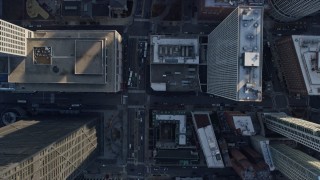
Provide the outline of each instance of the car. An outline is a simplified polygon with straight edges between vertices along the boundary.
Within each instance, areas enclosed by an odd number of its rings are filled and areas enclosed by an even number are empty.
[[[196,166],[191,167],[194,169],[195,169],[199,168]]]
[[[141,136],[141,142],[143,140],[143,136]]]

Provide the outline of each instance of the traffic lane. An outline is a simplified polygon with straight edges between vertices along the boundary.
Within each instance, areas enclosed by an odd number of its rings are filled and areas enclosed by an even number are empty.
[[[145,0],[144,7],[144,16],[143,14],[144,18],[145,18],[149,19],[151,15],[152,4],[152,0]]]
[[[150,22],[146,22],[134,21],[135,22],[131,24],[128,28],[127,32],[128,36],[143,36],[148,37],[148,34],[150,30],[151,24]]]
[[[169,166],[165,167],[153,166],[155,167],[150,167],[151,174],[159,175],[160,174],[164,174],[172,176],[204,176],[208,175],[227,176],[225,177],[232,176],[237,176],[235,172],[232,168],[211,168],[195,166],[183,166],[173,167]]]
[[[218,97],[219,96],[211,97],[207,96],[209,95],[204,95],[200,94],[197,96],[193,96],[195,95],[189,96],[188,95],[182,96],[160,96],[150,95],[150,103],[153,104],[159,103],[178,104],[182,104],[187,105],[185,104],[192,105],[201,104],[206,104],[210,105],[216,103],[222,103],[226,105],[231,105],[235,103],[240,103],[244,105],[247,104],[249,105],[255,103],[253,102],[238,102],[224,98]],[[255,104],[259,104],[261,103],[257,103]]]
[[[8,92],[6,93],[0,93],[0,103],[17,103],[17,100],[25,100],[29,103],[36,104],[65,104],[65,105],[78,104],[85,105],[83,104],[90,105],[117,105],[121,104],[121,94],[119,93],[64,93],[66,92],[61,93],[57,92],[45,92],[23,93],[14,93]],[[54,102],[51,101],[54,100]]]
[[[123,34],[124,30],[124,26],[119,26],[101,25],[65,25],[67,26],[57,25],[52,24],[50,25],[44,25],[40,28],[43,30],[116,30],[121,34]]]
[[[192,2],[194,1],[186,0],[185,0],[183,4],[182,2],[183,10],[183,19],[186,20],[191,20],[192,16]]]
[[[206,34],[210,34],[215,28],[216,27],[217,27],[219,23],[215,23],[201,24],[196,24],[186,23],[184,24],[183,24],[182,28],[182,32],[187,32],[189,34],[202,34],[200,33]]]
[[[145,119],[144,119],[145,117],[143,112],[140,108],[139,110],[137,110],[138,117],[137,117],[139,125],[140,144],[138,145],[140,146],[138,160],[140,162],[144,162],[145,144],[145,124],[144,126]]]
[[[126,171],[127,169],[127,174],[130,175],[139,176],[143,176],[145,173],[145,166],[143,165],[137,165],[131,164],[127,164]]]
[[[133,117],[135,117],[135,110],[133,109],[128,109],[128,132],[127,136],[128,140],[128,158],[133,158],[132,155],[133,152],[134,154],[134,127],[133,129],[134,125]]]
[[[146,100],[146,96],[145,93],[138,93],[130,94],[129,92],[128,101],[128,105],[145,105]]]

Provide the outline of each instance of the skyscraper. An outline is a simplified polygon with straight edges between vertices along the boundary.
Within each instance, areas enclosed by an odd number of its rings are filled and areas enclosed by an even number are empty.
[[[2,20],[0,18],[0,56],[3,55],[9,55],[26,56],[27,54],[27,38],[32,38],[33,36],[33,32],[29,30],[16,25]]]
[[[319,152],[320,152],[320,125],[315,123],[310,122],[305,120],[292,117],[291,117],[284,113],[263,113],[263,120],[266,124],[267,128],[284,136],[300,143],[306,146]]]
[[[89,117],[79,117],[75,118],[65,117],[40,117],[33,120],[22,120],[4,127],[0,128],[0,142],[1,146],[0,155],[0,179],[67,179],[72,179],[82,172],[81,168],[93,160],[98,153],[98,139],[99,123],[97,118]]]
[[[320,161],[298,150],[296,150],[290,147],[283,144],[271,144],[270,149],[272,156],[273,161],[276,168],[278,170],[282,173],[289,178],[293,180],[301,179],[308,180],[312,180],[319,179],[320,177]]]
[[[0,45],[0,55],[17,55],[4,62],[0,62],[0,66],[6,66],[7,82],[15,87],[10,88],[18,92],[48,91],[69,92],[119,92],[122,88],[122,37],[116,30],[93,30],[89,31],[83,30],[44,30],[30,31],[26,29],[4,21],[0,20],[1,25],[0,34],[1,38]]]
[[[269,3],[271,7],[270,15],[276,20],[285,22],[294,21],[316,12],[320,10],[320,1],[316,0],[269,0]]]
[[[223,97],[237,101],[262,101],[262,71],[263,27],[263,7],[238,7],[208,35],[207,70],[207,93]]]

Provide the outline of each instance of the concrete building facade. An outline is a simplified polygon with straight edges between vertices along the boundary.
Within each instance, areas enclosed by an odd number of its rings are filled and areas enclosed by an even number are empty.
[[[320,177],[320,161],[298,150],[296,150],[290,147],[283,144],[272,144],[270,147],[271,152],[273,161],[276,168],[278,170],[290,179],[295,180],[312,180],[319,179]]]
[[[262,101],[262,57],[263,19],[263,7],[250,7],[242,6],[237,8],[209,34],[208,38],[207,69],[207,93],[212,94],[237,101]]]
[[[33,36],[33,32],[29,30],[16,25],[2,20],[0,18],[0,56],[3,55],[7,55],[26,56],[27,54],[27,38],[32,38]]]
[[[305,120],[291,117],[284,113],[263,113],[263,120],[266,125],[267,128],[284,136],[297,142],[317,151],[320,152],[320,125],[315,123],[310,122]]]
[[[83,172],[82,168],[95,158],[98,152],[99,123],[97,118],[89,117],[74,118],[66,117],[42,117],[31,120],[22,120],[7,126],[0,128],[0,142],[1,146],[0,157],[0,180],[15,179],[73,179]]]
[[[269,0],[269,4],[271,8],[270,13],[271,16],[275,19],[279,21],[286,22],[294,21],[299,19],[316,12],[320,10],[320,1],[314,0]]]

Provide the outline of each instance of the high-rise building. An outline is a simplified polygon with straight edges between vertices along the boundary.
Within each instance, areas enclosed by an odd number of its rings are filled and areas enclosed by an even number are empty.
[[[280,59],[279,58],[280,69],[284,77],[285,82],[287,87],[290,94],[295,95],[320,95],[320,52],[319,50],[320,36],[293,35],[293,36],[280,39],[276,44],[277,45],[277,49]]]
[[[319,152],[320,152],[320,125],[315,123],[310,122],[305,120],[292,117],[284,113],[263,113],[263,120],[266,125],[267,128],[282,135],[306,146]]]
[[[4,127],[0,128],[0,142],[1,146],[0,155],[0,180],[15,179],[73,179],[81,173],[84,167],[96,157],[99,152],[98,148],[99,128],[99,122],[97,118],[89,117],[79,117],[75,118],[65,117],[52,117],[48,118],[40,117],[33,120],[22,120]]]
[[[16,25],[2,20],[0,18],[0,56],[3,55],[9,55],[26,56],[27,54],[27,38],[32,38],[33,36],[33,32],[29,30]]]
[[[269,0],[270,8],[271,6],[270,14],[273,18],[279,21],[287,22],[297,20],[320,10],[320,1],[314,0]]]
[[[72,92],[117,92],[121,90],[122,80],[122,39],[120,34],[114,30],[94,30],[90,31],[80,30],[53,30],[35,31],[33,32],[7,22],[1,20],[1,40],[1,44],[0,48],[2,55],[16,55],[23,56],[23,58],[16,57],[12,57],[6,62],[0,62],[0,66],[6,66],[8,76],[7,82],[14,85],[13,89],[18,92],[47,91]]]
[[[263,7],[249,7],[241,6],[237,8],[209,34],[208,39],[207,68],[207,93],[223,97],[237,101],[262,101],[262,51],[263,47],[262,43],[263,33]]]
[[[283,144],[272,144],[270,147],[271,152],[273,161],[276,168],[278,170],[286,176],[291,179],[294,180],[302,179],[307,180],[311,180],[320,179],[320,161],[298,150],[296,150],[290,147]]]

